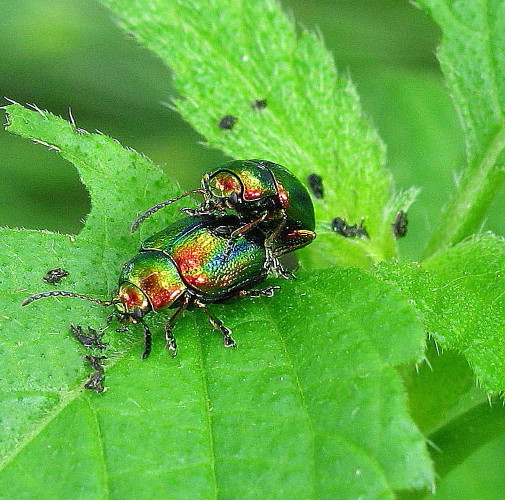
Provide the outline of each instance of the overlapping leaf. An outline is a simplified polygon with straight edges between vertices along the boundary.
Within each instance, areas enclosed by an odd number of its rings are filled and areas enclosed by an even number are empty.
[[[430,254],[462,240],[478,230],[484,219],[489,205],[505,180],[503,169],[505,165],[505,60],[504,49],[505,12],[501,0],[477,0],[466,2],[451,0],[417,0],[418,4],[425,9],[442,28],[442,43],[438,52],[438,57],[456,107],[459,113],[465,133],[467,148],[468,166],[457,186],[455,195],[448,205],[428,248]]]
[[[397,252],[390,225],[399,208],[408,206],[413,199],[413,192],[393,198],[391,175],[384,167],[384,149],[374,130],[363,116],[355,89],[351,82],[337,73],[333,60],[318,36],[304,29],[298,37],[295,28],[275,0],[229,2],[224,0],[213,0],[203,4],[197,1],[163,0],[130,2],[126,0],[101,0],[120,19],[120,24],[173,69],[175,85],[183,99],[175,99],[176,108],[211,145],[236,158],[265,158],[285,165],[304,182],[309,174],[316,173],[323,177],[325,197],[315,202],[320,234],[319,254],[336,261],[367,266],[371,262],[390,257]],[[337,216],[357,224],[363,218],[371,238],[351,241],[328,232],[331,220]],[[227,115],[238,119],[232,130],[223,130],[218,125],[222,117]],[[263,110],[254,109],[252,103],[265,99],[267,104]],[[306,261],[315,266],[319,261],[308,256]]]
[[[425,320],[427,330],[442,347],[455,349],[464,354],[482,386],[488,391],[505,391],[505,365],[503,361],[505,354],[505,319],[503,304],[505,297],[505,280],[503,273],[505,262],[505,243],[503,239],[489,234],[465,242],[435,256],[424,263],[422,267],[418,265],[381,266],[379,272],[395,283],[414,299]]]
[[[430,486],[433,478],[423,439],[408,416],[404,389],[394,367],[421,358],[425,335],[410,304],[392,287],[359,270],[328,270],[287,283],[275,299],[241,300],[213,307],[214,312],[233,329],[240,348],[234,351],[224,349],[197,312],[189,314],[177,327],[180,355],[170,359],[158,334],[149,360],[140,360],[141,340],[137,330],[125,336],[110,332],[107,371],[108,392],[98,395],[81,390],[87,371],[82,362],[83,350],[67,332],[69,322],[100,327],[107,313],[95,305],[70,299],[45,299],[21,309],[20,302],[29,294],[51,288],[40,280],[48,268],[60,266],[71,272],[60,287],[104,298],[113,289],[120,266],[138,247],[138,238],[127,233],[131,219],[159,197],[173,194],[173,186],[144,158],[101,135],[79,133],[73,126],[45,112],[40,114],[15,106],[9,106],[10,131],[51,145],[76,165],[92,196],[92,211],[82,232],[74,237],[44,232],[3,229],[1,243],[2,312],[2,343],[1,394],[2,414],[0,498],[153,498],[214,498],[218,494],[238,498],[334,498],[336,494],[393,498],[393,490]],[[149,319],[157,333],[164,317]],[[152,229],[166,222],[156,219],[149,222]]]

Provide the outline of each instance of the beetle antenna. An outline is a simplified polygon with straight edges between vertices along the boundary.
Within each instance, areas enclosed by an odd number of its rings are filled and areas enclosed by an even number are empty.
[[[130,229],[131,233],[135,232],[142,222],[156,212],[168,205],[182,198],[191,194],[199,194],[204,195],[207,193],[202,189],[194,189],[186,192],[180,195],[160,203],[152,207],[145,212],[135,220]]]
[[[36,300],[43,298],[54,296],[58,296],[73,297],[85,300],[99,304],[104,306],[108,306],[112,304],[112,301],[105,301],[70,292],[57,290],[55,291],[45,292],[34,295],[24,300],[21,305],[23,306],[27,305]]]

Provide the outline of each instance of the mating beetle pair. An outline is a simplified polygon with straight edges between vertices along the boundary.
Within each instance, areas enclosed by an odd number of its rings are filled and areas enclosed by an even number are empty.
[[[240,223],[230,236],[230,244],[237,238],[255,228],[259,229],[265,236],[264,244],[267,254],[266,266],[270,270],[284,277],[288,277],[278,260],[279,256],[307,245],[315,238],[315,223],[314,210],[311,199],[307,191],[297,178],[282,166],[265,160],[237,160],[225,163],[215,170],[203,176],[201,188],[189,191],[181,195],[157,204],[139,217],[132,226],[131,231],[135,231],[142,222],[158,210],[190,194],[201,194],[204,199],[201,205],[195,210],[185,208],[180,210],[188,214],[207,214],[224,215],[229,209],[238,216]]]
[[[143,214],[132,226],[133,231],[146,218],[164,206],[191,193],[199,193],[205,197],[201,206],[194,210],[184,209],[190,215],[173,223],[144,242],[138,254],[125,264],[119,279],[117,295],[110,301],[96,299],[70,292],[53,291],[36,294],[25,300],[23,306],[44,297],[57,296],[75,297],[107,306],[114,305],[119,321],[123,324],[137,323],[143,325],[145,341],[143,358],[147,357],[151,349],[151,333],[144,320],[145,314],[167,308],[176,308],[164,327],[167,347],[175,357],[177,350],[176,342],[172,332],[175,321],[185,309],[196,307],[204,311],[213,327],[221,331],[225,347],[234,347],[235,343],[229,330],[207,310],[206,304],[221,301],[233,296],[271,296],[276,287],[269,287],[262,290],[251,290],[272,271],[287,277],[276,257],[311,243],[315,236],[313,207],[308,193],[295,177],[282,167],[266,161],[250,160],[230,162],[203,178],[201,189],[192,191],[157,205]]]
[[[122,324],[139,323],[144,327],[145,345],[142,357],[147,357],[151,349],[151,333],[143,318],[148,312],[156,312],[162,309],[177,307],[165,326],[166,346],[175,356],[177,348],[172,332],[175,320],[185,308],[197,306],[206,313],[213,327],[222,331],[225,347],[235,346],[229,329],[207,311],[205,304],[220,301],[235,295],[248,295],[246,291],[263,280],[267,274],[265,267],[266,252],[263,243],[263,237],[259,232],[253,231],[235,240],[228,253],[230,235],[239,222],[235,216],[218,217],[207,215],[185,217],[171,224],[163,230],[144,241],[138,254],[125,264],[119,279],[117,295],[109,302],[58,290],[35,295],[24,301],[23,306],[41,298],[52,296],[67,296],[80,298],[106,306],[113,305]],[[272,294],[273,287],[257,291],[249,291],[249,295]]]

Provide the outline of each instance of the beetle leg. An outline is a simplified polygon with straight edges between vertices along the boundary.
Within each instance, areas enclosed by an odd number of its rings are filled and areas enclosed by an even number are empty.
[[[180,314],[186,309],[189,303],[188,299],[184,298],[181,303],[177,310],[174,312],[165,325],[165,337],[167,342],[166,347],[167,350],[171,351],[171,356],[174,357],[177,355],[177,344],[174,336],[172,330],[174,326],[175,322]]]
[[[171,356],[174,357],[177,355],[177,345],[174,335],[173,337],[172,328],[174,326],[168,323],[165,325],[165,329],[166,349],[170,351],[171,351]]]
[[[266,252],[265,269],[270,273],[272,273],[285,279],[295,279],[295,275],[284,268],[277,257],[277,248],[274,252],[274,243],[284,227],[287,217],[285,211],[282,211],[281,221],[275,229],[265,240],[264,244]]]
[[[288,271],[274,255],[272,249],[268,248],[266,250],[266,258],[264,266],[268,273],[281,277],[284,279],[296,279],[296,276],[292,272]]]
[[[146,359],[149,355],[151,351],[152,340],[152,336],[150,330],[143,320],[139,320],[144,329],[144,350],[142,355],[142,359]]]
[[[240,291],[238,294],[240,296],[245,296],[253,298],[256,298],[262,296],[270,297],[274,296],[275,289],[276,290],[277,290],[281,288],[280,286],[271,286],[263,289],[247,290]]]
[[[269,214],[268,211],[264,211],[259,218],[233,231],[230,238],[235,239],[233,240],[237,239],[244,234],[245,234],[253,229],[267,218]]]
[[[272,249],[274,240],[276,240],[284,227],[287,219],[287,215],[285,211],[283,209],[281,212],[281,219],[279,223],[273,232],[270,234],[268,236],[265,240],[265,246]]]
[[[210,323],[215,330],[220,330],[223,336],[223,343],[224,347],[229,348],[236,348],[236,343],[231,335],[232,331],[225,326],[224,326],[222,322],[210,313],[204,304],[197,301],[195,301],[195,305],[201,309],[207,316]]]
[[[224,216],[228,213],[223,208],[218,205],[216,205],[209,201],[209,203],[205,202],[199,207],[195,209],[187,208],[183,208],[179,209],[180,212],[190,216],[204,215],[209,214],[214,214],[218,216]]]
[[[233,247],[233,243],[243,235],[254,229],[258,225],[266,219],[269,215],[268,211],[264,211],[259,218],[236,229],[232,232],[228,240],[228,244],[226,250],[225,248],[224,254],[225,258],[228,258],[231,251]]]

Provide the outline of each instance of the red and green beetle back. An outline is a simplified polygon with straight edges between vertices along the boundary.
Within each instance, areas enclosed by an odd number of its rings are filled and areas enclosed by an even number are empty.
[[[231,216],[219,218],[204,216],[184,218],[146,240],[142,246],[142,251],[156,251],[170,258],[184,283],[198,294],[201,301],[208,302],[223,299],[262,280],[267,275],[264,266],[266,254],[261,238],[256,239],[253,235],[241,236],[229,246],[229,236],[232,228],[236,226],[236,218]],[[185,228],[180,231],[180,225]]]
[[[229,197],[231,193],[236,193],[239,200],[243,200],[243,205],[237,205],[237,211],[257,210],[255,211],[280,209],[284,210],[287,216],[286,225],[291,228],[315,231],[315,220],[313,204],[308,191],[295,176],[282,166],[265,160],[238,160],[228,162],[209,174],[206,182],[212,194],[219,197]],[[272,206],[268,205],[268,201],[273,202]]]
[[[293,174],[281,166],[270,162],[268,167],[274,177],[277,188],[279,200],[288,215],[287,225],[293,227],[314,231],[315,227],[315,215],[312,201],[307,190]]]
[[[209,186],[213,194],[226,197],[235,191],[243,201],[252,201],[271,196],[277,195],[277,187],[274,179],[269,170],[261,166],[254,160],[238,160],[228,162],[210,174],[209,175]]]

